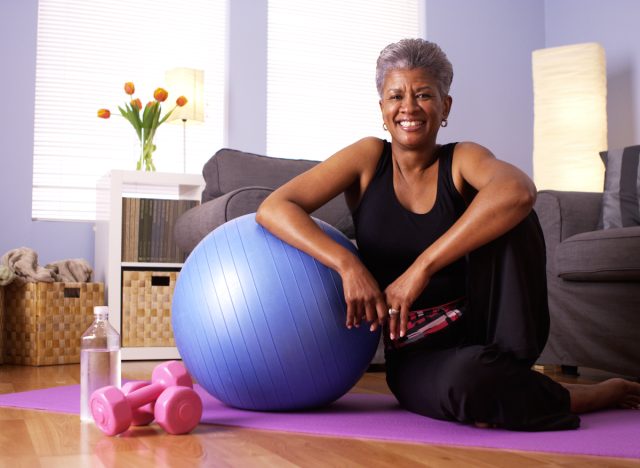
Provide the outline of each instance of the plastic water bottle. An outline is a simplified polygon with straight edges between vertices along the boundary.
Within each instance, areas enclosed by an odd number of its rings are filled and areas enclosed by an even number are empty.
[[[94,421],[88,404],[91,394],[97,389],[109,385],[120,388],[121,382],[120,336],[108,321],[108,306],[95,306],[94,311],[94,321],[81,337],[80,365],[81,377],[80,418],[84,421]]]

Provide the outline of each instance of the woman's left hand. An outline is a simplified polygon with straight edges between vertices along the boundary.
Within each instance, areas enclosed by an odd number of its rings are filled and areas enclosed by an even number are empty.
[[[426,269],[419,267],[415,263],[394,281],[388,285],[384,292],[385,298],[390,310],[389,320],[390,338],[393,340],[399,337],[404,337],[407,331],[409,311],[412,305],[429,283],[430,277]]]

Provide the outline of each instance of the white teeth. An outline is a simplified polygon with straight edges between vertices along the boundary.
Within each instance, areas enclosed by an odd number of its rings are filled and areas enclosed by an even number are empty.
[[[402,121],[400,122],[399,122],[402,127],[406,128],[410,127],[414,127],[422,124],[422,122],[420,121]]]

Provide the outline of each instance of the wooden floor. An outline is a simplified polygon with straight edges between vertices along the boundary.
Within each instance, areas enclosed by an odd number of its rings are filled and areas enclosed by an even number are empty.
[[[562,467],[570,466],[589,467],[639,467],[640,460],[579,456],[564,456],[556,454],[468,448],[301,435],[293,433],[253,430],[201,424],[190,435],[174,436],[165,434],[156,424],[136,428],[118,437],[106,437],[91,423],[80,423],[78,416],[5,408],[0,408],[0,467],[130,467],[261,466],[338,466],[394,467],[411,466],[456,467]],[[0,393],[5,393],[79,383],[79,365],[54,366],[41,368],[0,365]],[[382,372],[366,373],[353,392],[388,393]],[[131,379],[148,379],[156,362],[124,362],[123,377]],[[549,370],[544,371],[553,377],[573,382],[599,381],[606,375],[594,373],[575,378],[565,378]]]

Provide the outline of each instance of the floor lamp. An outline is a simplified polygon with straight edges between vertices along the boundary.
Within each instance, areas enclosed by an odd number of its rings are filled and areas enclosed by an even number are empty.
[[[532,51],[532,60],[534,100],[534,154],[533,165],[534,181],[539,189],[601,192],[603,188],[604,168],[598,153],[607,149],[606,81],[605,52],[602,46],[596,43],[585,43]]]
[[[188,102],[185,106],[176,108],[167,121],[174,123],[182,122],[183,130],[183,172],[186,172],[186,127],[188,122],[204,122],[204,95],[203,91],[204,83],[204,71],[190,68],[174,68],[167,71],[165,78],[167,88],[173,96],[177,97],[182,95],[186,97]]]

